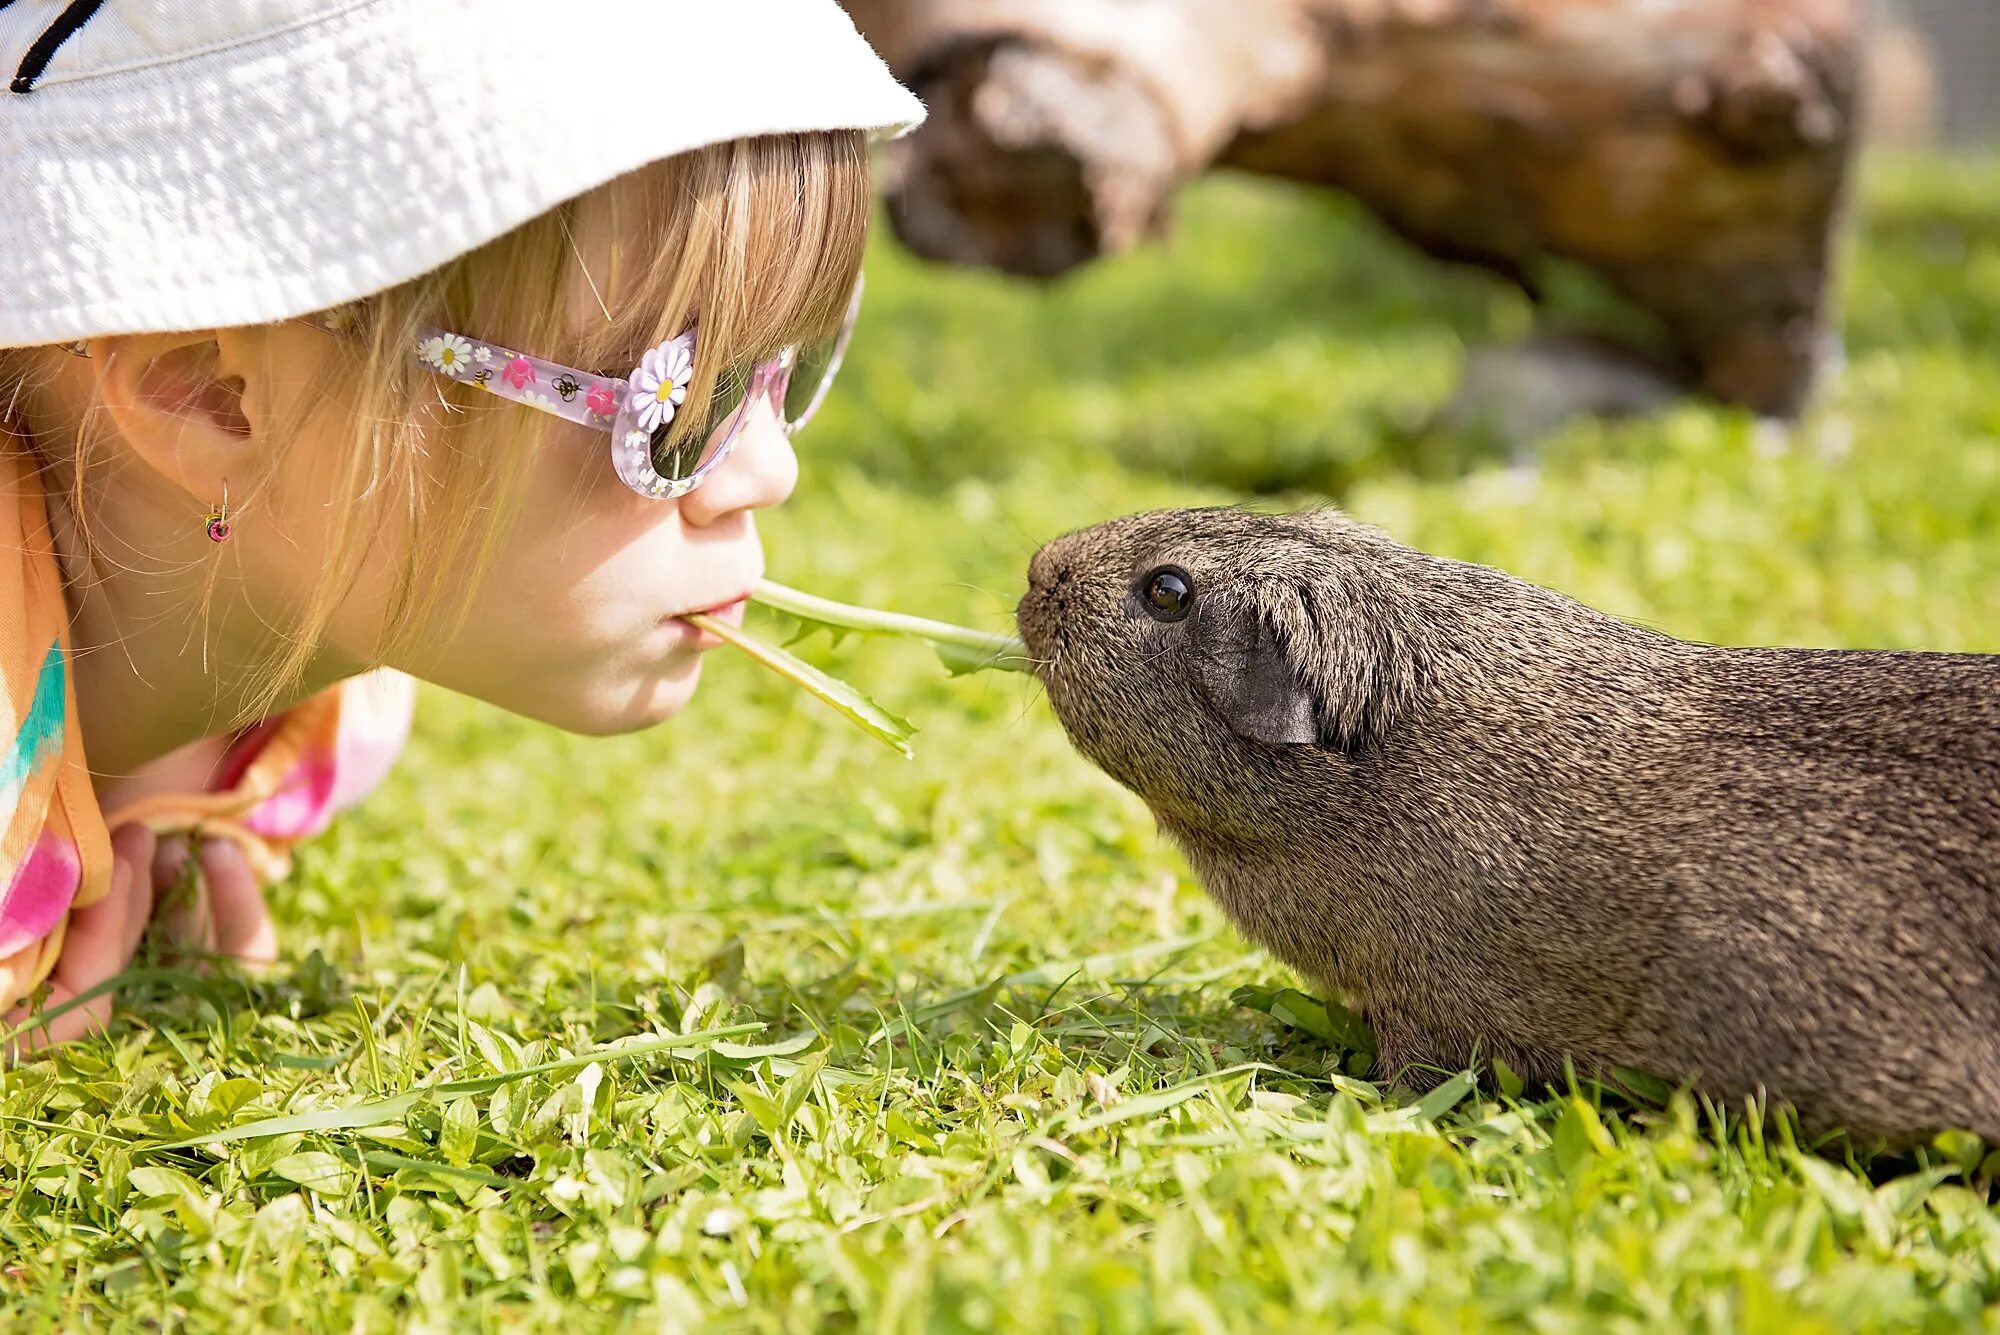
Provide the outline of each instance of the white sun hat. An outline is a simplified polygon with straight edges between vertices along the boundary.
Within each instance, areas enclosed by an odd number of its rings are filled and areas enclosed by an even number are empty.
[[[621,174],[674,154],[741,137],[810,130],[907,131],[925,114],[831,0],[0,0],[0,347],[64,342],[97,335],[217,327],[283,320],[362,297],[428,271]]]

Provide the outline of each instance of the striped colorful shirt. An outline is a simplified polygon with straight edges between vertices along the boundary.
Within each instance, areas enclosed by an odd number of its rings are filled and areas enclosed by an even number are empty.
[[[42,493],[31,460],[15,451],[0,455],[0,474],[10,485],[0,497],[0,545],[19,553],[13,562],[0,557],[0,737],[8,740],[0,774],[0,1013],[38,988],[60,956],[68,914],[99,901],[110,889],[110,830],[137,821],[161,833],[196,833],[235,840],[259,875],[272,880],[286,873],[290,848],[323,830],[336,812],[361,797],[387,773],[408,734],[414,685],[400,674],[381,672],[346,683],[234,738],[209,791],[155,796],[110,813],[100,811],[83,751],[69,671],[68,611]]]

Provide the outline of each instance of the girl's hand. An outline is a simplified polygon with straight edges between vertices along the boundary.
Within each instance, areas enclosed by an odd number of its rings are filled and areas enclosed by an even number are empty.
[[[150,921],[154,894],[153,864],[156,848],[154,834],[140,826],[125,826],[112,834],[113,865],[108,893],[95,904],[70,914],[60,954],[51,975],[45,997],[16,1005],[5,1019],[10,1030],[34,1014],[63,1004],[121,973],[132,959]],[[72,1040],[105,1026],[111,1013],[114,997],[109,991],[14,1040],[25,1051]]]
[[[200,861],[191,896],[180,894],[189,856],[187,839],[173,835],[159,843],[151,862],[151,880],[165,940],[191,953],[223,956],[254,967],[271,964],[277,957],[276,933],[259,883],[237,844],[218,837],[201,841]]]
[[[269,964],[276,956],[276,935],[258,882],[238,847],[224,839],[202,841],[199,876],[192,878],[193,895],[180,894],[189,853],[186,840],[177,836],[160,842],[143,826],[127,825],[112,833],[113,866],[109,892],[99,903],[72,913],[45,999],[16,1006],[5,1019],[11,1029],[34,1013],[54,1008],[116,976],[131,964],[158,904],[165,939],[194,953],[228,956],[252,965]],[[70,1041],[107,1025],[115,997],[109,991],[16,1039],[23,1050]]]

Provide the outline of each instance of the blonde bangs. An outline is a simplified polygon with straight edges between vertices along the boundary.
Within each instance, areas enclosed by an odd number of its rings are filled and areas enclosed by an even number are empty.
[[[617,294],[581,350],[584,366],[622,369],[636,365],[638,353],[694,326],[697,332],[695,373],[671,436],[676,442],[707,429],[710,401],[726,377],[740,381],[756,361],[837,330],[846,312],[863,260],[871,212],[865,140],[855,134],[783,136],[744,140],[673,160],[638,183],[641,189],[606,192],[611,206],[638,207],[644,218],[636,233],[649,239],[647,253],[611,255],[609,282],[598,290]],[[621,218],[613,230],[620,236],[634,232]]]
[[[755,362],[838,329],[863,262],[871,213],[865,138],[852,132],[774,136],[726,143],[658,163],[547,214],[471,255],[442,273],[446,326],[605,375],[626,376],[646,350],[695,327],[698,341],[693,381],[675,422],[674,437],[706,428],[710,400],[726,378],[741,379]],[[586,253],[578,239],[585,235],[618,237],[606,251]],[[591,307],[579,320],[570,300],[580,277]]]
[[[742,140],[671,161],[645,179],[639,202],[647,214],[637,232],[649,240],[646,254],[614,254],[608,290],[616,293],[615,304],[585,347],[593,363],[619,365],[619,358],[672,337],[692,325],[698,327],[698,360],[713,370],[739,370],[788,344],[808,341],[839,326],[862,263],[870,215],[865,149],[860,136],[812,135]],[[632,193],[614,191],[608,196],[615,207]]]

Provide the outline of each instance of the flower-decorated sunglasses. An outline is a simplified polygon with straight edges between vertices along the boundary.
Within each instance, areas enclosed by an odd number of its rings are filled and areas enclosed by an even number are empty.
[[[619,478],[637,494],[658,500],[681,497],[697,488],[730,453],[760,396],[769,395],[778,404],[786,433],[795,434],[810,420],[824,400],[843,359],[861,306],[863,285],[858,279],[842,325],[832,336],[814,343],[788,348],[744,373],[718,377],[702,430],[672,429],[693,374],[698,332],[692,328],[646,352],[639,366],[624,378],[581,371],[441,329],[427,328],[420,332],[415,356],[426,370],[585,427],[610,433],[612,461]]]

